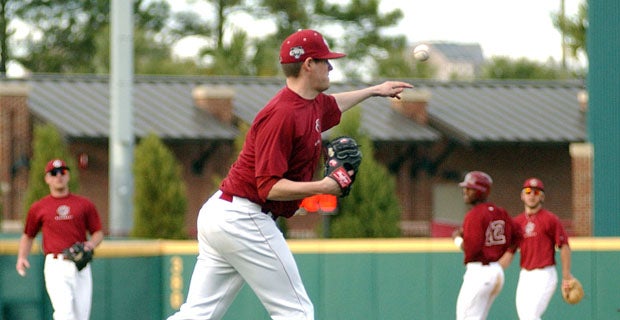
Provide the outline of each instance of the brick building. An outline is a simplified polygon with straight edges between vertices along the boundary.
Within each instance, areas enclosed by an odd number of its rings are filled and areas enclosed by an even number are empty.
[[[444,82],[410,79],[417,89],[408,90],[401,101],[384,98],[371,98],[362,104],[362,128],[374,142],[376,159],[385,165],[396,178],[402,210],[402,236],[442,236],[460,222],[466,210],[457,183],[468,170],[487,171],[495,181],[491,200],[505,207],[514,215],[522,210],[518,195],[521,183],[529,176],[541,177],[547,188],[547,207],[558,214],[574,235],[591,235],[591,150],[585,142],[585,109],[580,107],[577,97],[583,88],[579,81],[496,81]],[[282,79],[269,78],[185,77],[136,77],[133,88],[134,130],[137,139],[151,132],[158,134],[182,164],[189,202],[186,219],[189,235],[195,234],[195,219],[201,205],[217,186],[217,178],[225,175],[233,155],[233,142],[239,133],[239,122],[250,123],[258,111],[285,84]],[[88,75],[34,75],[27,79],[10,79],[0,84],[0,184],[2,188],[3,228],[20,223],[25,214],[22,203],[27,185],[33,123],[51,123],[63,133],[75,158],[88,156],[88,165],[80,168],[81,193],[92,198],[103,216],[104,228],[108,227],[108,166],[109,98],[108,77]],[[289,219],[289,232],[294,237],[313,237],[322,217],[313,213]],[[361,83],[334,83],[330,91],[336,92],[367,86]]]

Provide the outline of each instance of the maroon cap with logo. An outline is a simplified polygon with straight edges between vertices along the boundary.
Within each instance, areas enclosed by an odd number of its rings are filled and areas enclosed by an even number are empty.
[[[45,173],[47,173],[53,170],[54,169],[60,168],[61,169],[69,169],[64,161],[60,159],[53,159],[48,162],[45,168]]]
[[[542,181],[540,179],[536,178],[530,178],[526,180],[525,181],[522,188],[535,188],[544,191],[544,185]]]
[[[302,62],[307,58],[324,59],[335,59],[344,57],[347,54],[341,53],[331,52],[323,36],[317,31],[305,29],[297,31],[285,39],[281,46],[280,55],[280,63],[283,64]]]

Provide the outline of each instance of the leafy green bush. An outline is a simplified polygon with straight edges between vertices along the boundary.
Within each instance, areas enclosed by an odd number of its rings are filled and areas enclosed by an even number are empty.
[[[181,168],[171,151],[167,148],[155,134],[151,134],[141,140],[135,149],[135,159],[133,170],[135,182],[134,201],[134,227],[131,234],[136,237],[180,239],[186,238],[187,234],[185,230],[185,215],[187,208],[187,202],[186,187],[183,181]]]

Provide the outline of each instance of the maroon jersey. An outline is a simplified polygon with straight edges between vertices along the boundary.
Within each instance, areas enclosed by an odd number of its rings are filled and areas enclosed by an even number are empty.
[[[514,220],[516,224],[520,227],[523,233],[523,238],[520,243],[519,247],[521,254],[520,266],[525,269],[530,270],[555,265],[555,247],[561,247],[568,244],[568,236],[558,217],[555,214],[543,208],[534,214],[528,215],[524,212],[517,216]]]
[[[486,202],[475,205],[466,215],[463,223],[464,255],[464,263],[475,262],[481,262],[484,264],[497,261],[505,252],[509,247],[514,245],[519,237],[518,230],[514,224],[512,219],[504,209],[491,203]]]
[[[275,216],[291,217],[299,207],[301,200],[289,201],[267,201],[267,194],[278,180],[283,178],[294,181],[311,181],[322,154],[322,132],[338,124],[341,116],[341,112],[333,96],[320,93],[314,100],[304,99],[291,90],[285,87],[258,113],[248,133],[240,155],[219,188],[229,194],[242,197],[261,205],[263,209],[270,210]]]
[[[100,230],[102,227],[99,215],[93,203],[88,198],[72,194],[65,197],[56,198],[49,195],[34,203],[29,209],[25,226],[24,232],[28,237],[35,238],[39,231],[43,231],[43,250],[45,254],[52,253],[61,253],[63,249],[69,247],[78,241],[83,242],[87,240],[87,231],[91,234]]]

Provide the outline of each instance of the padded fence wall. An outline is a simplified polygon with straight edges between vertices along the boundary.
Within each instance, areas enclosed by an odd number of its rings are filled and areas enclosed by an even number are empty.
[[[464,271],[462,256],[449,239],[416,238],[383,240],[297,240],[288,242],[294,253],[308,292],[315,306],[316,319],[453,319],[456,300]],[[196,257],[197,246],[195,241],[120,241],[106,240],[97,252],[93,265],[94,291],[92,320],[165,319],[184,301]],[[615,271],[620,255],[620,238],[573,238],[571,244],[573,251],[572,273],[579,278],[585,287],[586,296],[580,304],[572,306],[564,303],[557,290],[545,315],[545,319],[614,319],[620,317],[620,280]],[[0,240],[0,307],[2,319],[51,319],[51,308],[45,291],[42,270],[43,256],[35,252],[31,257],[32,266],[26,278],[20,278],[15,271],[17,240]],[[505,287],[491,309],[489,319],[517,319],[514,303],[515,290],[519,271],[517,257],[506,273]],[[268,315],[252,291],[245,286],[224,319],[269,319]]]

